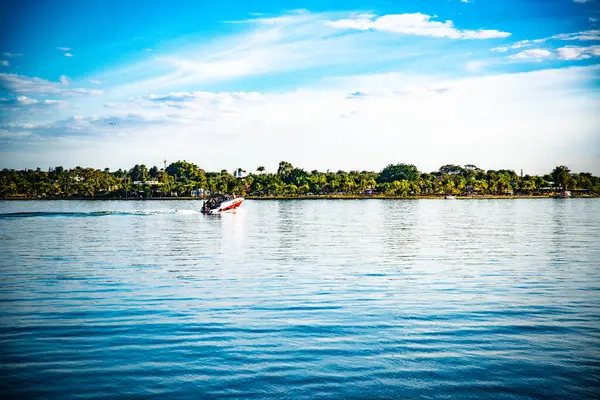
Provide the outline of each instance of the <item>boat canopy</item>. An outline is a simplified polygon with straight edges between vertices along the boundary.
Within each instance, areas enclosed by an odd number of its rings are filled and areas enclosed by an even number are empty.
[[[214,194],[208,198],[204,204],[203,209],[206,210],[210,210],[215,208],[225,201],[232,200],[233,198],[234,197],[228,195],[217,193],[219,194]]]

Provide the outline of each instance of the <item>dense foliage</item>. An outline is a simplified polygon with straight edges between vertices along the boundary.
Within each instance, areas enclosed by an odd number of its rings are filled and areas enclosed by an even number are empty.
[[[225,170],[218,172],[206,172],[193,163],[178,161],[161,169],[154,167],[149,169],[144,165],[136,165],[128,171],[77,167],[67,170],[61,167],[56,167],[48,171],[3,169],[0,173],[0,198],[23,198],[120,198],[198,196],[218,192],[260,197],[275,196],[360,195],[368,194],[404,197],[446,195],[544,195],[553,194],[565,189],[572,190],[574,195],[600,195],[600,178],[588,173],[573,173],[565,166],[559,166],[545,176],[520,176],[511,170],[483,170],[473,165],[445,165],[430,173],[419,172],[416,166],[409,164],[388,165],[379,173],[366,171],[308,172],[285,161],[281,162],[276,173],[267,173],[264,167],[258,167],[255,173],[245,175],[245,170],[238,168],[231,173]]]

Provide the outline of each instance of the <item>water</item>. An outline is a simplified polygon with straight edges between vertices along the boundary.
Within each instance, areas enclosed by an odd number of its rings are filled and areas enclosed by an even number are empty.
[[[598,396],[600,381],[600,201],[594,199],[524,200],[376,200],[248,201],[233,215],[207,216],[198,213],[202,203],[186,201],[0,202],[0,397],[63,399],[152,398],[210,399],[229,398],[307,399],[470,398],[510,399],[531,398],[589,398]]]

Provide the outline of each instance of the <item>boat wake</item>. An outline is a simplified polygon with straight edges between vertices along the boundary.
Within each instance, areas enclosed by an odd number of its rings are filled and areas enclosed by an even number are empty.
[[[41,218],[50,218],[54,217],[73,218],[86,218],[95,217],[118,216],[146,216],[172,214],[185,215],[193,215],[200,214],[200,211],[190,210],[132,210],[130,211],[104,211],[82,212],[26,212],[4,213],[0,213],[0,219]]]

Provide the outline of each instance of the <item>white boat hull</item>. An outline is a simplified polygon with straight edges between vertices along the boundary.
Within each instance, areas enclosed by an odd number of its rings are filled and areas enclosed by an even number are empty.
[[[231,200],[228,200],[223,202],[216,207],[207,211],[206,213],[209,214],[218,214],[222,212],[233,210],[240,207],[245,198],[239,197],[238,197]]]

